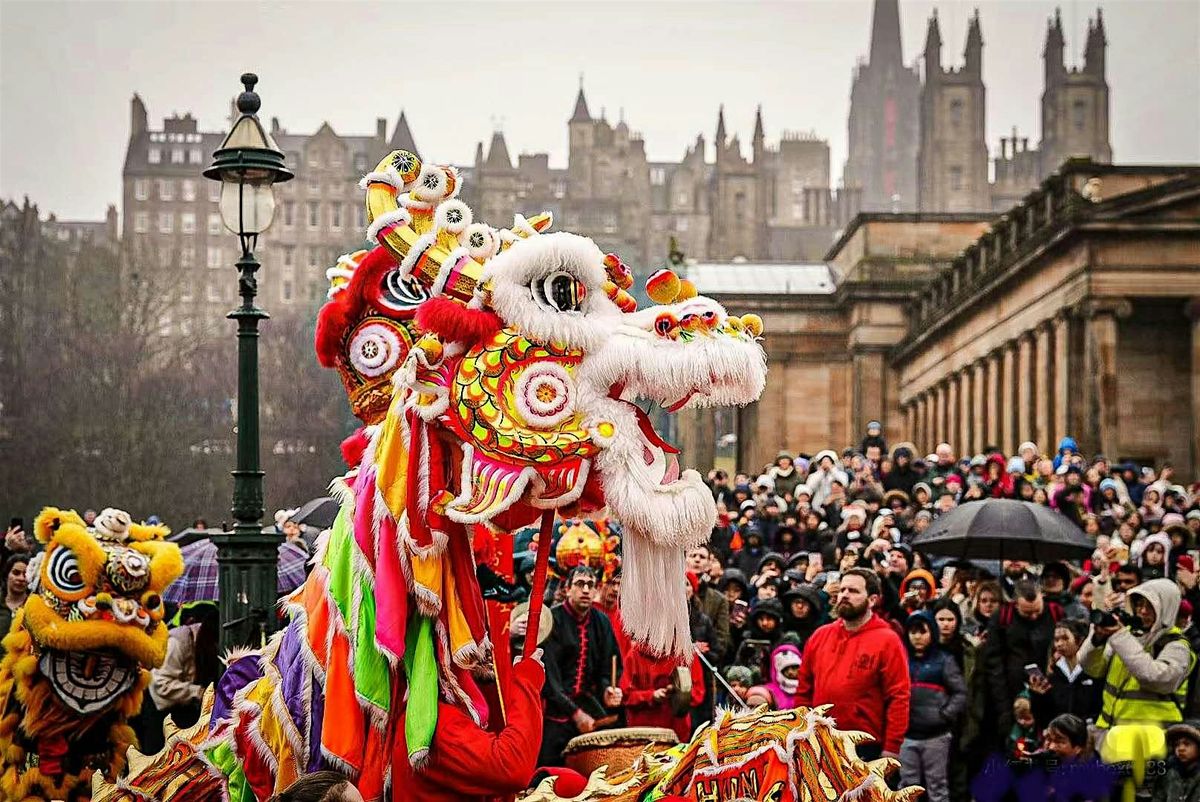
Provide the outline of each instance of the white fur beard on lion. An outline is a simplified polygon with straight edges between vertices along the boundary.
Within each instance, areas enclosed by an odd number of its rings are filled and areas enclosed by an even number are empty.
[[[683,660],[690,659],[692,647],[685,593],[685,550],[708,541],[715,521],[715,502],[697,471],[687,469],[674,484],[650,488],[634,479],[628,466],[601,460],[605,491],[610,510],[623,526],[622,553],[621,614],[625,629],[634,640],[643,644],[654,654],[675,656]]]

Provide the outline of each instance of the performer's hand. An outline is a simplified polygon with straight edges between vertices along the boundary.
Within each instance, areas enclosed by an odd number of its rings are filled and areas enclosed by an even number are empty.
[[[668,696],[671,689],[667,687],[655,689],[652,697],[654,701],[664,701]]]
[[[528,622],[528,615],[519,618],[510,625],[510,632],[513,637],[523,637],[526,635]]]
[[[581,709],[578,709],[573,716],[573,720],[577,728],[581,734],[591,733],[595,728],[595,722],[593,718]]]
[[[620,688],[610,687],[604,691],[603,698],[605,707],[616,707],[621,705],[623,698],[623,694]]]

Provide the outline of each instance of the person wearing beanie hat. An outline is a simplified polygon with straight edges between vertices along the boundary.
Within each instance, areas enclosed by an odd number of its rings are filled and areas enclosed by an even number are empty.
[[[724,673],[725,680],[736,696],[738,701],[747,702],[747,694],[753,684],[753,671],[747,666],[734,664],[727,667]],[[732,706],[733,700],[726,700],[725,705]]]
[[[1152,799],[1156,802],[1200,802],[1200,722],[1192,719],[1168,727],[1166,735],[1170,750],[1170,758],[1167,762],[1165,773],[1157,780]]]
[[[1142,573],[1143,582],[1147,580],[1163,578],[1167,575],[1171,551],[1171,539],[1165,532],[1159,532],[1146,537],[1142,542],[1141,549],[1137,556],[1137,563]]]
[[[796,488],[802,481],[802,477],[795,464],[792,455],[786,451],[780,451],[777,455],[773,466],[768,470],[767,475],[772,481],[775,493],[781,496],[793,494]]]

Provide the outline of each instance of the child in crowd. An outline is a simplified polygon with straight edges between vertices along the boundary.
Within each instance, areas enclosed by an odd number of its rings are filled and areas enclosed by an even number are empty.
[[[749,691],[753,684],[753,673],[749,667],[734,664],[728,667],[725,672],[725,678],[728,684],[736,698],[727,698],[722,702],[725,706],[735,708],[739,706],[739,702],[745,702]],[[725,691],[725,696],[729,697],[729,692]]]
[[[1028,758],[1038,750],[1039,741],[1030,699],[1026,696],[1018,696],[1013,702],[1013,714],[1014,724],[1007,741],[1008,753],[1011,758],[1020,760]]]
[[[1190,721],[1171,726],[1166,732],[1171,751],[1167,766],[1166,772],[1156,783],[1152,797],[1153,802],[1200,802],[1200,723]]]
[[[938,630],[933,614],[928,611],[919,611],[909,616],[905,624],[909,670],[912,686],[908,727],[900,751],[902,786],[920,785],[925,788],[929,802],[949,802],[948,772],[952,743],[952,729],[965,710],[967,701],[966,686],[961,671],[951,654],[940,647],[937,634]]]

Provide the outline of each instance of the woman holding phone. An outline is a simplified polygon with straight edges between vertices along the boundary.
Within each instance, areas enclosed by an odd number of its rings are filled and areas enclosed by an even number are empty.
[[[1087,622],[1065,618],[1057,624],[1054,631],[1052,649],[1045,672],[1040,666],[1027,667],[1028,684],[1035,718],[1041,728],[1061,714],[1074,715],[1087,722],[1094,722],[1100,712],[1103,687],[1102,680],[1092,678],[1085,672],[1078,660],[1078,652],[1089,631]]]

